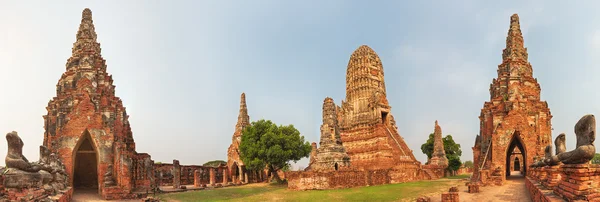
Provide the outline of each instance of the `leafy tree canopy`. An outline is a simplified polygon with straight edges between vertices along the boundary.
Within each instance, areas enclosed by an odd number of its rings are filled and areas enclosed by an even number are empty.
[[[212,160],[214,161],[209,161],[203,164],[203,166],[217,167],[221,164],[226,164],[226,161],[220,160]]]
[[[600,154],[598,153],[596,153],[591,161],[592,164],[600,164]]]
[[[469,168],[473,168],[474,165],[472,161],[468,160],[469,161],[466,161],[463,163],[464,167]]]
[[[459,169],[462,164],[460,160],[460,156],[462,155],[462,150],[461,152],[460,144],[456,144],[451,135],[447,135],[447,136],[442,138],[447,159],[449,160],[449,169],[455,171]],[[432,158],[434,139],[434,135],[432,132],[429,136],[429,138],[421,147],[422,152],[427,155],[428,159]]]
[[[266,166],[278,182],[282,182],[276,172],[279,170],[289,167],[289,162],[292,161],[296,162],[302,158],[310,156],[311,146],[309,142],[304,140],[299,131],[292,125],[282,126],[278,126],[269,120],[262,119],[254,122],[243,130],[241,140],[240,147],[239,145],[241,159],[244,163],[247,169],[254,170],[263,170]]]

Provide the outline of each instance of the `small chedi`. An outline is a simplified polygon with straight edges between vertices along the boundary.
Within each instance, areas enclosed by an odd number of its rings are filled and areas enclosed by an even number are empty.
[[[435,122],[434,137],[434,149],[431,157],[428,162],[429,165],[435,165],[440,166],[445,168],[448,167],[448,160],[445,153],[443,141],[441,128],[438,124],[438,123],[437,119]]]
[[[434,130],[434,140],[432,157],[428,161],[425,166],[424,164],[425,172],[431,173],[430,176],[436,176],[432,178],[436,178],[445,177],[446,173],[449,163],[444,149],[444,145],[442,137],[442,128],[438,125],[438,121],[436,119]]]
[[[15,131],[6,134],[6,139],[8,143],[8,151],[5,160],[6,168],[0,168],[0,181],[2,184],[0,188],[0,201],[70,201],[72,196],[73,191],[68,182],[68,178],[65,167],[55,154],[50,152],[45,146],[40,146],[40,158],[38,162],[31,162],[22,154],[22,150],[24,143]]]
[[[332,98],[327,97],[324,101],[323,106],[323,123],[321,127],[320,147],[317,150],[315,143],[313,149],[317,151],[310,151],[316,153],[314,159],[305,170],[320,171],[326,171],[337,170],[350,167],[350,157],[347,155],[340,138],[340,134],[337,122],[337,115],[335,103]]]
[[[240,155],[239,147],[241,140],[242,133],[245,128],[250,125],[250,118],[248,112],[245,93],[241,93],[240,106],[238,120],[236,124],[234,133],[232,138],[232,142],[228,149],[227,154],[227,166],[229,169],[229,176],[231,176],[231,182],[235,184],[254,182],[262,181],[265,175],[265,172],[250,172],[246,169],[243,161],[241,160]]]
[[[577,140],[577,144],[575,149],[571,151],[565,151],[565,134],[561,134],[556,138],[555,143],[556,150],[554,155],[552,155],[552,146],[548,145],[545,158],[541,159],[531,166],[532,172],[529,173],[526,180],[526,185],[530,192],[532,201],[556,201],[560,200],[573,201],[600,201],[600,165],[589,163],[596,151],[594,144],[596,131],[596,124],[594,115],[589,114],[582,117],[575,125],[574,129]]]
[[[502,62],[498,67],[498,78],[494,79],[490,86],[490,101],[484,103],[480,116],[480,132],[476,139],[473,151],[474,172],[471,178],[473,182],[485,185],[501,185],[511,173],[510,168],[512,151],[516,148],[521,152],[521,163],[523,169],[523,173],[528,174],[528,167],[534,163],[534,158],[543,156],[545,146],[551,143],[551,114],[547,102],[540,100],[541,86],[533,76],[533,70],[528,58],[527,48],[524,47],[524,41],[520,27],[519,16],[515,14],[510,17],[510,26],[506,40],[506,47],[503,51]]]
[[[49,101],[47,108],[47,113],[44,117],[44,127],[45,131],[43,145],[56,154],[59,159],[64,163],[69,180],[69,184],[76,189],[96,189],[104,199],[142,198],[149,191],[153,189],[154,179],[153,163],[148,154],[144,153],[137,153],[128,116],[120,98],[115,96],[115,88],[112,77],[107,72],[106,62],[101,55],[101,50],[94,27],[91,10],[86,8],[82,13],[81,21],[72,50],[72,54],[66,64],[66,72],[62,74],[56,86],[56,96]]]

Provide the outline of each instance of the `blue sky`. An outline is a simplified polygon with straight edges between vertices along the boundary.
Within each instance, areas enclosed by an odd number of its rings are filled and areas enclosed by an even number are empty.
[[[479,128],[478,116],[485,100],[489,100],[489,86],[500,63],[511,14],[518,13],[534,73],[542,88],[542,99],[548,101],[553,117],[553,138],[562,132],[567,133],[567,148],[572,149],[576,143],[572,127],[583,114],[600,112],[600,97],[595,88],[599,87],[600,19],[595,1],[581,1],[576,4],[563,1],[519,1],[483,2],[474,0],[458,1],[378,1],[371,2],[331,0],[325,1],[258,1],[101,1],[26,2],[0,1],[0,132],[4,134],[16,129],[25,142],[24,153],[29,159],[38,159],[38,148],[43,138],[43,117],[48,102],[56,93],[56,83],[65,69],[80,21],[82,10],[87,7],[91,9],[103,56],[115,81],[116,93],[127,108],[138,152],[149,152],[155,161],[170,162],[176,158],[183,164],[201,164],[209,160],[224,159],[236,124],[240,94],[245,91],[251,120],[269,119],[279,124],[294,124],[309,142],[318,142],[322,102],[326,96],[332,97],[338,105],[345,96],[345,72],[350,54],[362,44],[367,44],[379,54],[383,62],[388,98],[401,134],[419,160],[425,163],[426,157],[420,150],[420,146],[434,129],[434,121],[438,120],[444,135],[451,134],[462,147],[464,160],[472,159],[472,147]],[[296,165],[305,167],[308,161],[304,159]],[[6,148],[6,141],[0,141],[0,148]],[[7,149],[0,149],[0,156],[5,156]]]

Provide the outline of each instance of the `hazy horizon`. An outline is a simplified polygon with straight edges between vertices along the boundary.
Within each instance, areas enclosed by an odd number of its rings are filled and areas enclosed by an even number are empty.
[[[168,163],[177,158],[182,165],[199,164],[214,160],[225,160],[237,119],[241,92],[245,92],[250,120],[268,119],[281,125],[293,124],[309,142],[319,142],[322,104],[325,97],[332,97],[338,106],[345,97],[346,66],[352,52],[365,43],[377,52],[383,64],[388,99],[400,133],[420,162],[425,163],[426,159],[420,148],[434,129],[434,122],[438,120],[444,136],[451,134],[462,149],[461,161],[472,160],[472,147],[479,130],[479,115],[485,101],[490,99],[489,86],[501,61],[511,14],[518,13],[534,76],[541,85],[542,100],[547,101],[552,114],[553,139],[560,133],[566,133],[567,150],[575,147],[574,124],[585,114],[600,114],[599,95],[593,86],[600,86],[600,60],[597,56],[600,50],[600,16],[595,9],[600,2],[584,1],[576,5],[560,1],[520,1],[482,2],[471,0],[450,2],[438,1],[407,2],[383,1],[378,3],[340,0],[288,2],[264,0],[250,3],[243,1],[187,1],[163,2],[158,1],[48,2],[44,1],[24,2],[0,1],[0,80],[0,134],[18,131],[24,143],[24,155],[31,161],[36,161],[43,138],[43,120],[49,100],[56,95],[56,83],[65,69],[84,8],[91,8],[95,27],[109,74],[113,76],[116,93],[126,107],[138,153],[149,153],[154,161]],[[306,167],[309,161],[303,158],[295,167]],[[7,148],[4,137],[0,142],[0,148]],[[6,156],[6,149],[0,149],[0,156]]]

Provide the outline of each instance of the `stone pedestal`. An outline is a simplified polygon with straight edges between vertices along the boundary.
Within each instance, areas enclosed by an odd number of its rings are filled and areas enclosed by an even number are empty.
[[[7,188],[33,188],[42,187],[43,183],[43,178],[44,178],[40,172],[28,172],[15,169],[10,169],[9,167],[4,175],[3,185]]]
[[[201,179],[201,171],[199,170],[195,170],[194,173],[194,186],[196,187],[200,187],[202,186]]]
[[[600,166],[592,164],[567,164],[560,167],[560,171],[564,174],[563,178],[559,181],[558,185],[554,189],[554,193],[569,201],[580,200],[595,201],[600,199],[599,189],[598,191],[600,180]]]
[[[545,187],[549,189],[553,189],[558,183],[561,179],[560,166],[558,165],[554,166],[548,166],[544,167],[544,169],[546,173],[546,179],[545,181],[541,181],[541,184]]]
[[[459,193],[457,187],[453,187],[451,188],[450,188],[449,192],[442,193],[441,200],[443,202],[459,202]]]
[[[538,173],[538,181],[543,182],[545,182],[547,178],[547,176],[546,167],[539,167],[538,169],[537,167]]]
[[[209,168],[210,182],[209,184],[212,186],[216,185],[215,184],[216,179],[215,170],[214,168]]]
[[[468,189],[468,193],[479,193],[479,187],[480,187],[479,183],[475,182],[469,182],[468,184],[467,182]]]
[[[181,170],[180,165],[178,160],[173,160],[173,168],[172,172],[173,178],[173,188],[178,189],[181,187]]]

